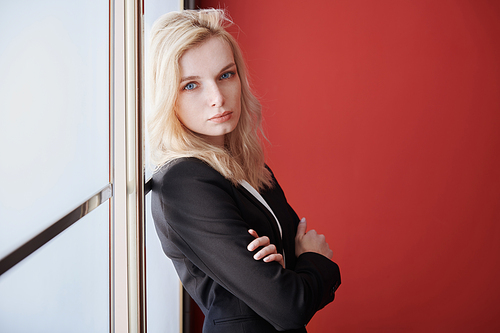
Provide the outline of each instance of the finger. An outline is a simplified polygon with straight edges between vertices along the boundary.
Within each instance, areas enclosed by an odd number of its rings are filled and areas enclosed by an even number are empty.
[[[248,232],[249,234],[256,238],[257,238],[259,237],[257,232],[255,230],[251,229],[249,229]]]
[[[285,267],[284,260],[282,255],[280,254],[273,254],[268,256],[263,259],[264,262],[270,262],[275,261],[279,263],[284,269]]]
[[[307,230],[306,234],[311,235],[314,237],[317,237],[322,235],[318,235],[315,229],[313,229],[308,231]]]
[[[261,249],[254,255],[254,259],[259,260],[271,254],[273,254],[277,253],[277,251],[275,245],[271,244],[266,246]]]
[[[266,246],[260,250],[253,256],[255,260],[259,260],[267,256],[272,254],[276,254],[277,252],[276,248],[274,244],[269,244],[271,245]]]
[[[307,223],[305,218],[302,218],[299,223],[297,229],[297,236],[300,236],[306,233],[307,227]]]
[[[273,254],[269,255],[262,260],[265,262],[270,262],[274,261],[281,262],[283,260],[283,256],[280,254]]]
[[[268,237],[267,236],[263,236],[258,238],[257,238],[250,243],[249,244],[246,248],[250,251],[256,250],[255,249],[262,246],[266,246],[270,244],[270,241]]]

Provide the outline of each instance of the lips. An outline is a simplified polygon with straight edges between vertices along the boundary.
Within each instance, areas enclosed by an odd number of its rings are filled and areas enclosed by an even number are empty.
[[[231,119],[233,111],[226,111],[225,112],[218,114],[210,118],[209,120],[217,123],[221,123]]]

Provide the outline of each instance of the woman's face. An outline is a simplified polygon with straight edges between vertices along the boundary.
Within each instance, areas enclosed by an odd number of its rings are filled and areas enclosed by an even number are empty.
[[[181,77],[180,89],[176,112],[179,119],[187,128],[203,137],[212,144],[224,146],[224,135],[234,130],[238,123],[241,111],[241,85],[231,48],[227,42],[220,38],[212,37],[202,43],[186,51],[179,61]]]

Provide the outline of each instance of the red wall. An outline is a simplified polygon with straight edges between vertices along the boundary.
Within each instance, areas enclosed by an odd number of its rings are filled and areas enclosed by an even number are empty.
[[[201,1],[201,7],[225,7],[241,30],[236,33],[246,56],[255,87],[264,107],[265,129],[272,144],[268,148],[268,160],[296,211],[307,218],[310,226],[325,234],[343,274],[343,282],[333,303],[317,314],[308,326],[310,332],[500,332],[500,2],[495,0],[347,1],[248,1],[228,0],[224,1]]]

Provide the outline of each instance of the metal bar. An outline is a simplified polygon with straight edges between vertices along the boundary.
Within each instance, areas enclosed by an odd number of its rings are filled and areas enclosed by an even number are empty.
[[[199,7],[198,1],[194,0],[184,0],[183,3],[183,8],[186,9],[197,9],[195,8]]]
[[[115,21],[115,0],[109,0],[109,14],[108,51],[108,63],[109,71],[108,73],[109,81],[108,95],[109,101],[109,178],[111,183],[116,184],[115,179],[115,152],[114,148],[115,136],[115,120],[114,116],[115,104]],[[109,248],[109,312],[110,316],[109,321],[109,333],[115,333],[115,323],[116,319],[115,308],[115,199],[112,197],[109,212],[109,240],[108,244]]]
[[[144,175],[143,140],[143,98],[142,43],[142,16],[143,12],[141,0],[125,0],[125,108],[126,130],[126,173],[127,195],[126,201],[127,231],[127,268],[129,333],[146,333],[146,328],[145,246],[144,223]]]
[[[66,215],[35,236],[24,244],[0,260],[0,276],[4,273],[33,253],[56,236],[106,201],[112,196],[112,185],[108,184],[97,193]]]

